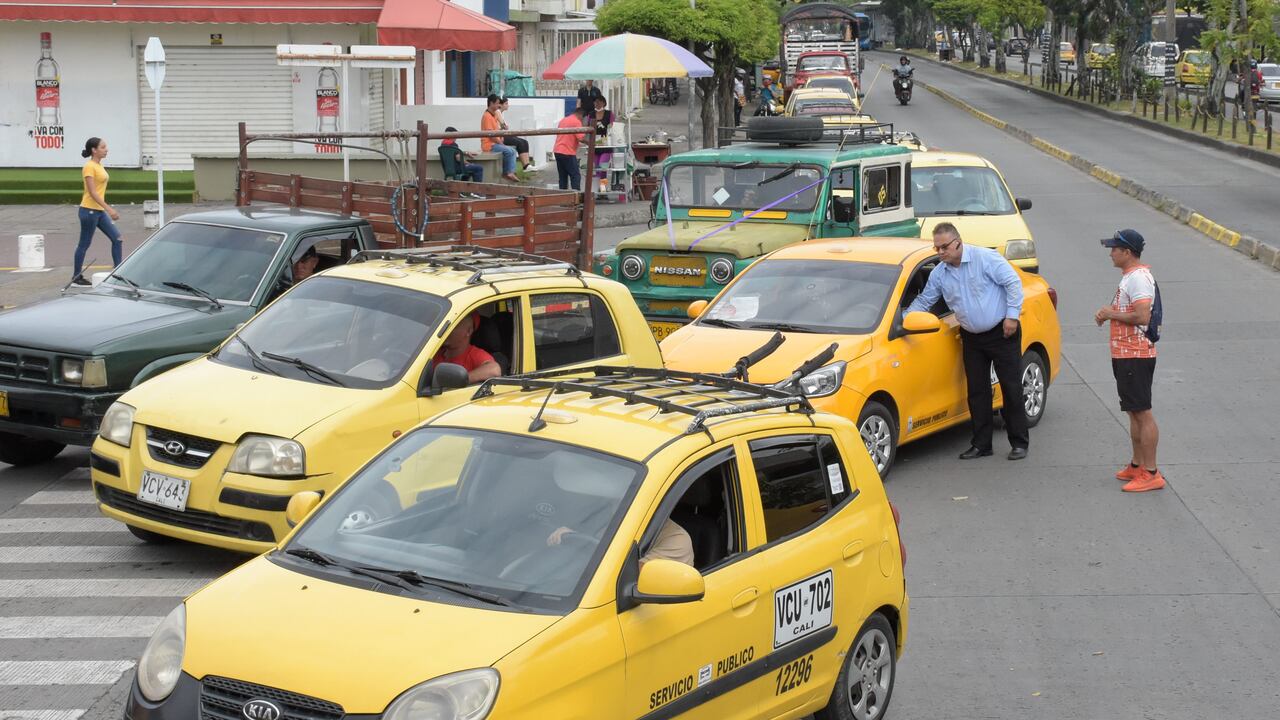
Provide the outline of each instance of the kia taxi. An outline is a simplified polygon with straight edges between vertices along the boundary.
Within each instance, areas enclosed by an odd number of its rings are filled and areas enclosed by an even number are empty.
[[[466,347],[487,352],[502,374],[591,365],[605,361],[660,367],[660,353],[633,300],[622,286],[549,258],[461,245],[451,249],[365,252],[352,261],[300,282],[212,352],[130,390],[107,411],[90,459],[93,488],[103,514],[124,522],[137,537],[151,541],[171,537],[255,554],[271,547],[289,530],[283,514],[290,496],[301,490],[330,492],[383,447],[421,421],[467,398],[468,368],[443,360],[443,348],[456,332],[471,335]]]
[[[814,411],[803,396],[723,378],[659,370],[599,367],[587,376],[561,372],[488,381],[471,402],[445,412],[407,433],[319,503],[315,492],[300,492],[289,502],[289,518],[302,523],[282,543],[187,598],[160,626],[141,656],[126,712],[128,720],[186,720],[190,718],[344,718],[351,720],[590,720],[628,718],[881,720],[886,717],[907,632],[909,603],[896,513],[849,420]]]
[[[914,153],[911,171],[915,212],[922,222],[921,237],[931,238],[934,227],[943,221],[954,224],[965,242],[996,250],[1017,267],[1030,272],[1039,272],[1039,264],[1034,240],[1022,213],[1032,207],[1031,199],[1013,197],[1003,176],[991,162],[977,155],[933,150]]]
[[[1178,86],[1185,87],[1189,85],[1202,86],[1207,86],[1211,78],[1212,72],[1212,54],[1207,50],[1190,49],[1182,52],[1181,56],[1177,62],[1175,75]]]
[[[812,241],[774,251],[737,277],[708,307],[699,302],[689,308],[698,318],[661,342],[666,367],[688,371],[727,372],[742,358],[753,358],[746,372],[752,382],[780,383],[806,395],[820,409],[855,421],[872,460],[883,477],[891,470],[900,445],[967,421],[969,414],[958,321],[942,299],[926,312],[906,312],[939,262],[931,240],[892,238]],[[1018,271],[1023,287],[1021,381],[1028,426],[1036,426],[1045,412],[1049,385],[1060,369],[1060,327],[1056,310],[1057,294],[1042,277]],[[995,387],[993,409],[1003,406],[999,386]]]

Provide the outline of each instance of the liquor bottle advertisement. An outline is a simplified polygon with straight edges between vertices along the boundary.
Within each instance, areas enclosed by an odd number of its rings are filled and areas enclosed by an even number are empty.
[[[340,106],[341,102],[339,81],[337,73],[333,68],[325,67],[320,70],[318,74],[316,93],[317,132],[322,134],[340,132]],[[315,144],[316,153],[325,154],[335,154],[341,152],[339,145],[320,142]]]
[[[50,32],[41,32],[40,37],[40,55],[35,68],[35,89],[36,123],[31,134],[37,149],[63,149],[65,133],[62,123],[60,71],[57,61],[52,57],[52,41]]]

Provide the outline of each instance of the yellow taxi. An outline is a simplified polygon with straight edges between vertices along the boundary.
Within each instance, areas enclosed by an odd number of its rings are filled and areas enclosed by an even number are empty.
[[[832,89],[845,93],[855,103],[855,107],[860,107],[858,90],[853,81],[847,74],[829,74],[825,75],[812,75],[806,78],[800,89]]]
[[[1070,66],[1075,64],[1077,59],[1076,51],[1071,42],[1059,42],[1059,64],[1066,66]]]
[[[289,531],[284,515],[289,497],[301,490],[330,492],[384,446],[425,419],[466,399],[465,385],[480,378],[479,359],[491,357],[490,370],[506,374],[613,362],[660,368],[659,349],[633,299],[621,284],[579,271],[568,263],[513,252],[461,246],[444,251],[364,252],[353,261],[300,282],[211,353],[130,390],[108,410],[91,455],[91,479],[101,511],[149,542],[171,537],[255,554],[271,547]]]
[[[819,88],[798,88],[790,94],[784,109],[784,115],[790,117],[821,117],[825,128],[837,128],[860,125],[873,125],[877,122],[869,115],[862,114],[855,98],[842,90],[818,87]]]
[[[290,503],[289,516],[302,522],[285,541],[186,599],[159,627],[142,654],[125,714],[135,720],[207,717],[420,720],[588,720],[629,718],[882,720],[886,716],[908,627],[909,605],[897,515],[849,420],[813,411],[805,398],[766,387],[670,371],[601,367],[589,376],[564,373],[490,381],[472,401],[429,420],[394,443],[317,506],[315,493],[301,492]],[[395,485],[415,488],[402,498],[388,489]]]
[[[1088,51],[1086,58],[1087,67],[1091,69],[1100,69],[1104,67],[1109,57],[1115,53],[1114,45],[1107,43],[1092,43]]]
[[[1208,51],[1195,49],[1184,50],[1177,63],[1175,73],[1177,84],[1182,87],[1189,85],[1207,85],[1211,77],[1212,65],[1212,57]]]
[[[708,306],[700,301],[689,307],[699,317],[661,342],[666,367],[687,371],[727,372],[743,357],[751,360],[744,372],[752,382],[781,383],[783,387],[797,387],[817,408],[854,420],[877,470],[884,476],[891,470],[899,446],[968,420],[967,394],[958,321],[942,300],[927,312],[905,312],[939,261],[931,240],[896,238],[861,238],[811,241],[774,251],[735,278]],[[1045,412],[1049,385],[1060,369],[1061,334],[1056,308],[1057,294],[1042,277],[1018,271],[1023,284],[1021,381],[1028,426],[1036,426]],[[994,409],[1004,405],[998,386],[994,387]]]
[[[1033,206],[1030,199],[1014,197],[1001,173],[991,162],[974,154],[933,150],[914,153],[911,169],[913,203],[916,216],[922,221],[921,238],[931,238],[934,227],[943,221],[954,224],[965,242],[993,249],[1000,253],[1014,265],[1029,272],[1039,272],[1039,266],[1034,238],[1022,214]]]

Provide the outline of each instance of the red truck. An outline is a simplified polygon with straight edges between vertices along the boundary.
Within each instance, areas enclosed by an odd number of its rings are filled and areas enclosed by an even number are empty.
[[[828,2],[803,2],[792,6],[782,13],[780,20],[781,44],[779,55],[784,86],[788,92],[797,85],[794,75],[800,71],[799,60],[803,55],[836,53],[845,56],[847,70],[856,76],[861,70],[859,59],[860,27],[857,15],[850,7]]]

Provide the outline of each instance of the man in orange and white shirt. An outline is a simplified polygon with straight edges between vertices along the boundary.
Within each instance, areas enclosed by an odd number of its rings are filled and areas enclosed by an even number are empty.
[[[1152,411],[1152,387],[1156,358],[1156,347],[1144,333],[1150,320],[1155,293],[1155,282],[1149,267],[1140,262],[1145,243],[1141,234],[1131,229],[1124,229],[1101,241],[1102,245],[1109,248],[1112,263],[1122,271],[1122,277],[1112,303],[1099,309],[1094,317],[1099,326],[1105,321],[1110,321],[1110,343],[1113,371],[1117,384],[1121,409],[1129,415],[1131,440],[1133,452],[1130,464],[1116,473],[1116,478],[1126,483],[1122,489],[1127,492],[1143,492],[1163,488],[1166,483],[1156,464],[1156,455],[1159,433]]]

